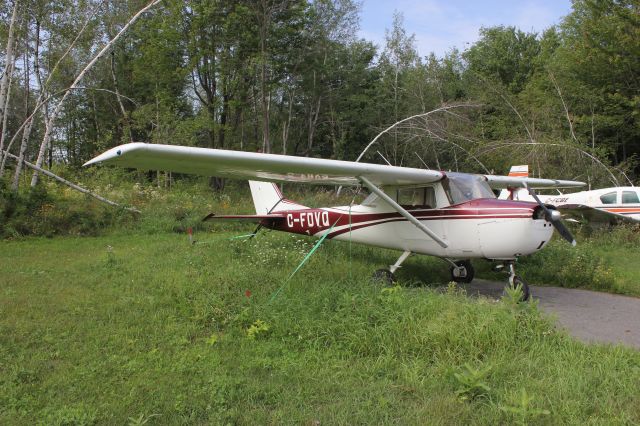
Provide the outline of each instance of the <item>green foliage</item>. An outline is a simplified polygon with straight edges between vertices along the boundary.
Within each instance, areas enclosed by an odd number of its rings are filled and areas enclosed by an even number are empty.
[[[553,283],[553,285],[572,288],[578,287],[609,291],[615,291],[616,283],[615,275],[607,262],[595,252],[589,241],[581,242],[574,248],[561,239],[553,239],[545,249],[531,256],[522,258],[518,266],[521,274],[530,282]]]
[[[540,44],[535,33],[526,33],[513,27],[499,27],[481,28],[480,33],[480,40],[463,53],[463,57],[468,63],[468,70],[490,80],[495,80],[505,87],[512,93],[520,93],[536,70],[536,59],[540,52]]]
[[[271,326],[262,320],[259,319],[255,321],[251,325],[246,331],[247,337],[252,340],[254,340],[259,337],[263,337],[263,336],[267,335],[271,328]]]
[[[445,293],[402,283],[446,268],[440,263],[430,264],[413,257],[398,274],[402,286],[389,288],[370,283],[372,263],[386,264],[395,253],[328,240],[271,303],[271,296],[303,258],[314,240],[267,232],[248,242],[227,239],[247,230],[226,231],[196,232],[196,239],[211,243],[190,245],[183,236],[170,233],[121,232],[93,238],[31,238],[18,241],[0,241],[2,280],[0,303],[0,423],[99,424],[155,423],[164,424],[256,424],[317,422],[333,424],[421,423],[427,418],[447,424],[508,424],[523,416],[499,409],[500,405],[525,412],[528,423],[543,419],[552,424],[599,422],[638,423],[637,407],[640,377],[638,352],[618,347],[585,345],[569,338],[536,310],[514,310],[493,300],[468,298],[455,289]],[[513,395],[523,386],[538,399],[523,405]],[[105,269],[106,246],[112,246],[117,266]],[[246,331],[253,325],[256,330],[271,327],[250,340]],[[548,408],[549,416],[537,416],[535,410]],[[409,267],[417,262],[422,270]]]
[[[502,298],[502,302],[506,305],[513,309],[518,309],[522,306],[523,290],[522,286],[523,285],[519,284],[514,287],[510,285],[505,286],[504,292]]]
[[[65,426],[88,426],[96,424],[98,419],[97,410],[82,403],[69,406],[63,406],[56,409],[46,410],[40,424],[46,425]]]
[[[159,416],[156,414],[152,414],[148,416],[145,416],[142,412],[139,416],[135,417],[129,417],[128,420],[128,426],[141,426],[146,424],[154,417]]]
[[[53,185],[40,185],[23,193],[13,193],[9,189],[0,187],[0,238],[17,238],[22,236],[39,235],[43,236],[68,235],[97,235],[110,226],[121,225],[130,219],[130,213],[89,200],[83,196],[72,195],[71,190],[65,190]]]
[[[274,152],[351,160],[383,129],[408,116],[458,102],[483,107],[418,121],[379,140],[379,152],[391,161],[403,165],[484,172],[477,160],[496,173],[504,173],[513,162],[529,162],[540,176],[581,179],[595,185],[613,183],[606,168],[616,165],[615,176],[619,179],[624,171],[634,179],[640,148],[638,77],[638,6],[631,0],[575,1],[561,24],[537,34],[506,26],[482,28],[479,40],[461,52],[453,49],[440,58],[433,54],[420,59],[413,36],[404,27],[402,13],[396,13],[382,49],[356,37],[361,3],[351,0],[290,1],[261,3],[166,0],[155,5],[84,77],[83,86],[68,97],[55,124],[53,146],[54,157],[75,169],[97,153],[121,143],[134,141]],[[21,46],[39,30],[39,66],[49,94],[57,93],[68,85],[105,40],[111,39],[137,10],[138,2],[118,2],[103,7],[94,0],[81,2],[35,2],[18,35]],[[13,79],[10,111],[23,111],[23,99],[36,99],[36,90],[27,91],[24,79]],[[39,140],[45,130],[42,115],[36,114],[31,140]],[[22,119],[12,114],[8,120],[9,138],[14,135]],[[54,71],[53,66],[75,39],[74,47]],[[28,160],[37,155],[34,143],[26,152]],[[366,161],[382,162],[374,149]],[[93,16],[84,28],[79,16]],[[33,49],[28,49],[26,59],[33,64]],[[224,185],[219,179],[213,185],[220,191]]]
[[[380,292],[380,300],[386,303],[393,305],[399,305],[403,297],[402,292],[402,287],[398,285],[394,285],[396,286],[383,288]]]
[[[467,363],[465,363],[462,370],[458,373],[454,373],[454,376],[459,386],[455,393],[462,400],[470,400],[487,396],[491,389],[484,381],[491,371],[491,365],[477,370]]]
[[[544,416],[548,416],[551,414],[549,410],[544,409],[540,409],[533,407],[532,403],[535,398],[528,395],[525,388],[521,388],[519,398],[515,400],[515,405],[499,405],[499,409],[512,415],[516,424],[521,425],[525,425],[529,424],[529,421],[537,417]]]

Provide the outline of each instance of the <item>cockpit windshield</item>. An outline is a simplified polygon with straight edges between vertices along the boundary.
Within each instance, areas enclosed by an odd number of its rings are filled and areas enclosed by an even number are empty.
[[[444,189],[448,197],[451,204],[457,204],[468,201],[481,198],[495,198],[495,195],[486,181],[480,176],[476,175],[448,172],[445,179],[442,181]]]

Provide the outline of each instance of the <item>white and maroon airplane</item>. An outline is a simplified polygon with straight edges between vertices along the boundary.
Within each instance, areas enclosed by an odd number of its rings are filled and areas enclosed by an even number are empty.
[[[156,144],[132,143],[112,148],[84,165],[103,163],[148,170],[160,170],[249,180],[257,215],[216,216],[211,214],[208,218],[243,220],[253,221],[266,228],[305,235],[350,241],[402,251],[402,255],[389,268],[376,271],[377,278],[393,282],[395,272],[412,253],[440,257],[450,263],[451,279],[457,282],[470,282],[475,275],[470,259],[481,258],[499,262],[508,267],[510,286],[522,286],[524,300],[529,299],[528,284],[515,274],[514,262],[518,257],[535,253],[549,243],[555,227],[563,237],[575,245],[575,241],[561,222],[559,213],[543,203],[496,199],[492,189],[515,188],[555,188],[584,186],[582,182],[448,172],[345,161]],[[274,182],[294,182],[316,184],[364,186],[372,193],[361,204],[326,208],[310,208],[285,199]]]
[[[640,187],[610,187],[601,189],[564,194],[548,195],[536,194],[545,204],[554,206],[569,220],[597,224],[640,223]],[[526,189],[518,188],[504,189],[498,198],[523,201],[535,201],[534,197]],[[527,177],[529,172],[527,164],[511,167],[509,176]]]

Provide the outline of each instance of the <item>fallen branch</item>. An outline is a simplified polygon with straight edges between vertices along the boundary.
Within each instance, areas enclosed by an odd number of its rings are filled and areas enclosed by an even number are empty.
[[[88,195],[98,200],[99,201],[112,206],[122,208],[133,213],[142,213],[138,210],[131,207],[122,206],[119,204],[103,197],[69,181],[49,171],[39,167],[22,159],[22,163],[28,167],[60,182],[78,191]],[[9,158],[19,161],[19,157],[4,150],[4,155]]]

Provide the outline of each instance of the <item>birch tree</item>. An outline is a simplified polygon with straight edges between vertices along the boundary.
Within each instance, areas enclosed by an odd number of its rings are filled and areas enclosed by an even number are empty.
[[[10,96],[10,88],[15,59],[14,49],[15,39],[15,30],[19,4],[18,0],[14,0],[14,3],[10,21],[7,41],[5,63],[4,71],[0,80],[0,122],[2,125],[2,129],[0,133],[0,160],[2,157],[2,152],[4,145],[5,136],[7,131],[6,126],[7,122],[8,108]]]
[[[161,0],[153,0],[133,16],[113,38],[107,43],[79,73],[67,91],[65,92],[53,111],[46,124],[45,132],[38,154],[35,166],[41,168],[44,161],[44,157],[51,140],[53,129],[59,114],[62,110],[65,101],[73,89],[77,88],[87,72],[91,69],[102,56],[109,51],[112,47],[143,14],[151,8],[161,2]],[[35,187],[38,182],[38,172],[36,168],[31,181],[31,187]]]

